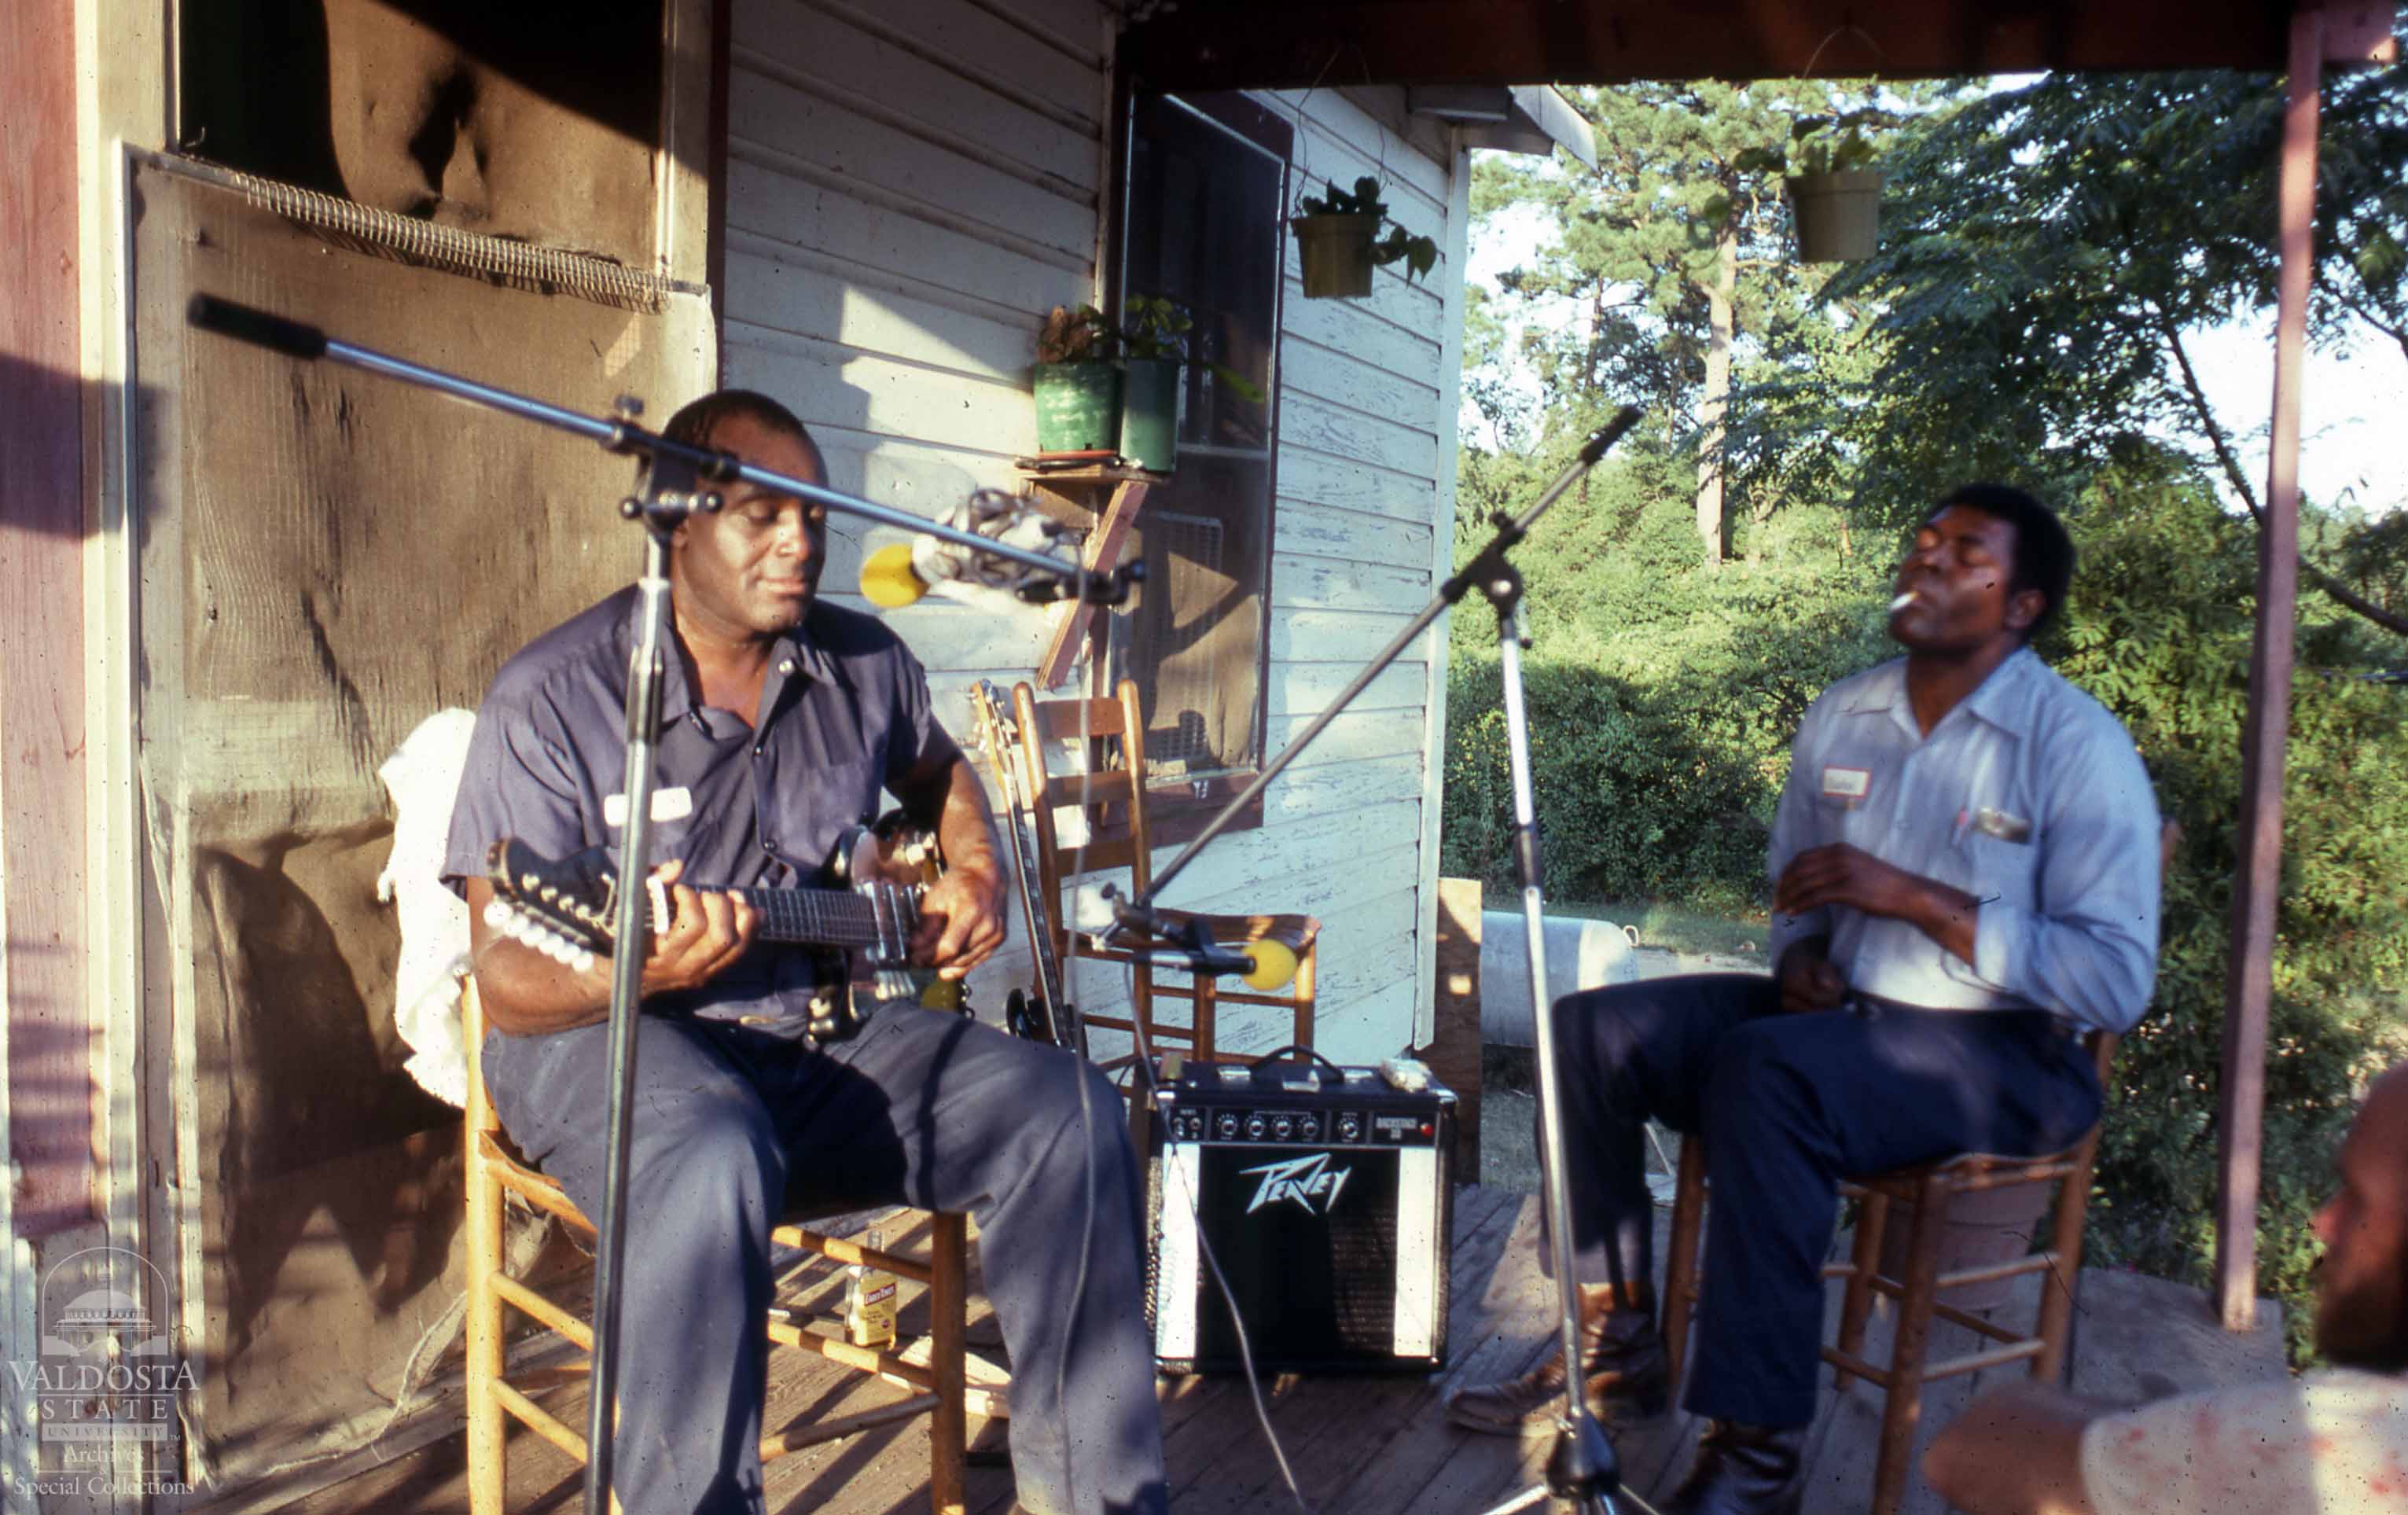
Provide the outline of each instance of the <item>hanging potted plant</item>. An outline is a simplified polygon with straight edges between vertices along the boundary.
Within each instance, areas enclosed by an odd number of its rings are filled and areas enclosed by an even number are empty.
[[[1054,307],[1039,337],[1037,363],[1032,372],[1038,451],[1112,453],[1119,442],[1123,372],[1115,361],[1118,336],[1095,306]]]
[[[1790,150],[1754,149],[1738,156],[1735,166],[1781,172],[1792,209],[1799,262],[1867,261],[1876,254],[1882,172],[1870,166],[1877,152],[1862,129],[1885,118],[1869,109],[1836,118],[1809,117],[1792,125]]]
[[[1434,239],[1411,233],[1389,218],[1377,178],[1363,175],[1349,193],[1329,180],[1327,195],[1305,195],[1291,224],[1298,240],[1305,295],[1309,298],[1360,298],[1371,293],[1373,268],[1403,260],[1409,279],[1428,272],[1439,259]]]

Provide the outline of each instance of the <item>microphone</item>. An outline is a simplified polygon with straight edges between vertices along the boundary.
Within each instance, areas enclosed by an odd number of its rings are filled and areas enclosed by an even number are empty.
[[[313,360],[324,354],[328,340],[321,329],[205,293],[194,293],[187,304],[187,321],[191,325],[304,360]]]
[[[1296,954],[1281,943],[1267,939],[1204,948],[1159,946],[1140,949],[1122,949],[1131,958],[1154,967],[1203,976],[1237,976],[1251,988],[1265,992],[1282,989],[1293,980],[1297,967]]]
[[[1238,976],[1252,988],[1268,993],[1292,982],[1297,966],[1296,953],[1283,943],[1266,938],[1220,945],[1205,938],[1202,918],[1188,917],[1184,930],[1173,929],[1153,907],[1121,897],[1115,885],[1106,884],[1103,891],[1115,922],[1102,936],[1103,943],[1151,965],[1202,976]],[[1146,947],[1125,946],[1113,939],[1125,936],[1152,937],[1154,944]]]
[[[975,603],[996,593],[1015,593],[1028,571],[1007,560],[930,536],[919,536],[909,542],[892,544],[868,554],[860,572],[860,592],[876,606],[890,609],[910,606],[933,591]],[[1026,549],[1056,555],[1062,526],[1030,508],[1022,498],[996,490],[980,490],[941,516],[940,522]]]

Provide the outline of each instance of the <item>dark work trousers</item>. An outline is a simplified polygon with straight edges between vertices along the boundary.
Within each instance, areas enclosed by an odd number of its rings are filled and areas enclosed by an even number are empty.
[[[1578,993],[1555,1002],[1552,1019],[1561,1066],[1576,1266],[1587,1284],[1652,1279],[1653,1206],[1642,1165],[1643,1122],[1650,1117],[1705,1141],[1713,1205],[1685,1408],[1701,1416],[1765,1426],[1805,1425],[1815,1410],[1825,1264],[1836,1225],[1838,1180],[1975,1151],[2033,1156],[2074,1143],[2098,1118],[2101,1094],[2089,1053],[2044,1011],[1952,1012],[1894,1007],[1786,1015],[1771,979],[1748,974],[1665,978]]]
[[[1163,1510],[1166,1501],[1154,1356],[1143,1316],[1138,1174],[1121,1098],[1102,1074],[1067,1051],[1008,1036],[961,1017],[909,1007],[882,1009],[855,1037],[820,1051],[739,1025],[645,1016],[639,1021],[628,1194],[614,1486],[629,1515],[757,1514],[764,1507],[758,1451],[766,1378],[770,1229],[789,1204],[892,1203],[972,1214],[980,1228],[983,1280],[1011,1356],[1011,1447],[1020,1501],[1038,1515]],[[540,1036],[488,1036],[482,1063],[497,1113],[513,1140],[590,1215],[599,1218],[607,1108],[607,1027],[597,1025]]]

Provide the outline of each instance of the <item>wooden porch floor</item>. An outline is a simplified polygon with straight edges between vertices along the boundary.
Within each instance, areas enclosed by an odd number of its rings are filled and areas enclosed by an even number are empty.
[[[1468,1187],[1457,1192],[1449,1371],[1434,1379],[1280,1379],[1264,1383],[1265,1402],[1306,1502],[1326,1515],[1465,1515],[1491,1508],[1539,1479],[1549,1444],[1470,1435],[1447,1424],[1439,1407],[1453,1385],[1518,1374],[1535,1360],[1547,1337],[1554,1296],[1537,1269],[1538,1200],[1527,1193]],[[2214,1326],[2197,1292],[2133,1275],[2086,1271],[2076,1339],[2076,1382],[2086,1393],[2132,1400],[2281,1373],[2281,1332],[2268,1303],[2253,1334],[2230,1337]],[[1216,1376],[1160,1384],[1173,1507],[1182,1512],[1293,1510],[1241,1379]],[[813,1447],[767,1465],[767,1508],[780,1515],[914,1515],[926,1509],[924,1421]],[[466,1508],[463,1436],[456,1435],[286,1508],[314,1515],[344,1510],[402,1515]],[[1861,1384],[1843,1395],[1828,1390],[1812,1437],[1808,1515],[1851,1515],[1868,1508],[1882,1395]],[[777,1427],[854,1414],[902,1394],[789,1351],[774,1355],[767,1425]],[[1625,1484],[1652,1502],[1682,1478],[1698,1427],[1679,1411],[1618,1437]],[[572,1510],[579,1507],[580,1478],[572,1461],[523,1432],[511,1437],[509,1507],[512,1511]],[[974,1420],[969,1508],[980,1515],[1000,1515],[1011,1506],[1000,1424]],[[1935,1384],[1924,1399],[1925,1438],[1997,1374]],[[556,1415],[582,1425],[581,1390],[569,1386],[545,1401]],[[1946,1508],[1915,1479],[1905,1507],[1910,1515],[1936,1515]],[[2002,1308],[2005,1319],[2029,1320],[2038,1280],[2026,1279],[2027,1293]],[[1963,1351],[1971,1335],[1941,1323],[1935,1351]],[[994,1341],[992,1322],[972,1317],[971,1345]],[[1868,1347],[1886,1354],[1886,1317],[1877,1317]]]

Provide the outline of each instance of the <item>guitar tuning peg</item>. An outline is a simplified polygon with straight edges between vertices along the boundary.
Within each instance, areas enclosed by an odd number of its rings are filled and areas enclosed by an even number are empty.
[[[559,896],[559,892],[556,887],[550,885],[545,885],[538,892],[538,897],[547,906],[555,903]]]
[[[483,912],[483,921],[488,927],[496,931],[507,932],[509,922],[512,915],[510,908],[498,897],[489,899]]]
[[[535,873],[527,872],[521,875],[521,892],[531,894],[537,893],[540,886],[540,879]]]
[[[594,954],[590,951],[580,949],[573,955],[567,965],[576,973],[582,974],[592,967],[595,960]]]

